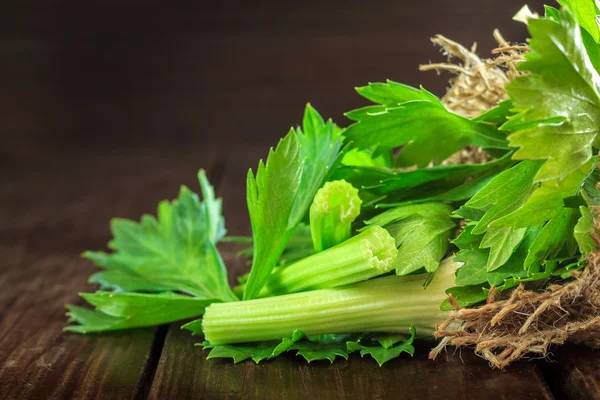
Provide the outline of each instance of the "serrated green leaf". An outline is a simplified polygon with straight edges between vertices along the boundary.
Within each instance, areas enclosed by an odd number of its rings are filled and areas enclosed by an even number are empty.
[[[296,130],[298,144],[301,156],[304,160],[301,182],[294,203],[290,216],[290,224],[295,225],[302,220],[311,204],[315,194],[322,185],[327,176],[336,163],[341,161],[340,154],[342,143],[341,131],[335,127],[331,119],[325,122],[317,111],[308,103],[305,112],[302,129],[298,128]]]
[[[366,149],[361,149],[353,148],[345,153],[340,164],[347,167],[388,168],[392,167],[392,162],[391,157],[388,156],[389,152],[375,156],[372,150]]]
[[[583,184],[582,191],[583,197],[589,206],[600,206],[600,168],[596,167],[593,171],[585,180]]]
[[[372,341],[377,342],[384,348],[389,348],[398,343],[406,341],[410,338],[405,335],[399,334],[387,333],[389,334],[377,334],[370,338]]]
[[[448,203],[461,202],[469,199],[472,197],[488,184],[491,179],[493,179],[497,172],[492,172],[467,181],[446,191],[442,191],[437,194],[432,195],[428,197],[426,195],[408,199],[398,202],[388,202],[388,198],[382,200],[374,207],[378,209],[406,206],[409,205],[433,202],[444,202]]]
[[[524,268],[527,268],[536,262],[543,261],[556,257],[558,253],[563,247],[567,240],[569,235],[572,235],[576,219],[577,211],[572,209],[564,208],[560,214],[548,222],[543,228],[529,249],[527,257],[524,263]]]
[[[256,343],[252,343],[245,345],[241,344],[233,345],[218,345],[211,349],[207,359],[222,358],[232,358],[234,363],[238,363],[247,359],[251,359],[257,363],[269,358],[273,353],[275,349],[280,343],[276,342],[260,342]],[[205,348],[210,348],[210,346],[205,346]]]
[[[402,88],[399,97],[394,99],[388,93],[384,96],[370,96],[373,101],[380,102],[381,106],[373,106],[348,113],[347,116],[357,121],[347,129],[344,134],[357,148],[376,148],[389,149],[404,146],[396,161],[396,166],[405,167],[416,165],[422,168],[431,162],[438,164],[468,144],[474,144],[484,148],[492,148],[507,149],[503,134],[490,124],[473,121],[448,111],[434,96],[424,90],[409,90]],[[444,135],[442,141],[439,137],[441,131]],[[394,89],[388,88],[388,92]]]
[[[301,331],[295,330],[290,338],[285,338],[280,341],[273,341],[246,343],[218,345],[213,345],[206,341],[200,344],[203,348],[211,350],[206,359],[219,358],[233,358],[234,364],[251,358],[255,363],[259,363],[264,360],[276,357],[285,352],[289,351],[296,342],[305,338],[305,336]],[[192,329],[191,324],[187,324],[181,327],[190,330]]]
[[[360,189],[363,198],[368,194],[377,197],[376,208],[387,208],[402,205],[441,201],[446,202],[463,201],[469,199],[491,178],[511,163],[511,154],[507,153],[498,159],[484,164],[468,164],[433,166],[429,168],[406,171],[391,168],[373,167],[356,167],[344,166],[336,170],[334,175],[335,179],[343,179]],[[363,205],[369,205],[366,201]]]
[[[528,275],[528,269],[524,267],[524,261],[526,258],[529,250],[539,235],[542,227],[538,226],[527,228],[522,241],[514,252],[503,264],[502,266],[493,270],[489,270],[486,268],[490,251],[486,249],[482,249],[478,247],[481,236],[472,234],[472,226],[466,225],[459,237],[454,242],[460,249],[455,258],[457,262],[465,263],[458,269],[455,284],[468,286],[488,284],[492,286],[501,286],[508,278],[526,278]]]
[[[410,205],[396,208],[383,212],[374,217],[369,220],[365,221],[365,225],[378,225],[384,227],[389,224],[409,217],[416,216],[431,218],[433,219],[447,217],[452,210],[450,206],[442,203],[426,203],[424,204]]]
[[[592,235],[595,231],[594,224],[594,218],[591,211],[588,207],[580,207],[581,216],[574,228],[574,235],[579,247],[580,252],[584,255],[589,254],[597,249],[597,245],[595,241],[592,237]]]
[[[487,281],[490,286],[494,286],[498,288],[504,288],[506,281],[512,278],[515,279],[525,279],[531,275],[532,269],[525,267],[524,263],[528,254],[529,250],[534,242],[538,238],[539,234],[542,229],[542,225],[525,228],[525,233],[522,241],[518,247],[508,260],[500,267],[492,271],[489,271],[487,275]],[[533,262],[539,264],[538,260]]]
[[[423,168],[410,171],[402,171],[392,170],[388,177],[380,177],[379,182],[375,182],[370,186],[365,187],[379,194],[388,194],[392,192],[405,191],[427,184],[445,187],[452,188],[459,184],[464,183],[466,179],[484,174],[496,169],[500,169],[504,168],[511,163],[510,154],[508,154],[499,159],[481,164],[461,164],[434,166],[430,168]]]
[[[517,209],[508,214],[501,217],[490,223],[491,227],[505,227],[510,226],[516,228],[520,228],[543,223],[558,216],[564,209],[564,199],[570,196],[576,195],[580,190],[583,183],[590,174],[592,168],[596,160],[591,159],[569,175],[564,180],[560,181],[555,180],[542,182],[534,191],[524,204]]]
[[[346,334],[340,334],[324,335],[320,337],[306,337],[301,331],[295,330],[291,338],[285,338],[280,341],[274,341],[247,343],[220,345],[213,346],[209,342],[205,342],[201,345],[206,349],[211,349],[207,358],[232,358],[235,363],[248,359],[251,359],[257,363],[266,359],[274,358],[285,352],[292,351],[296,351],[298,356],[302,356],[305,360],[309,362],[328,359],[332,363],[338,356],[347,359],[349,352],[346,348],[345,341],[353,336]]]
[[[389,80],[384,83],[370,83],[366,86],[356,88],[356,90],[360,95],[374,103],[377,103],[383,105],[394,105],[413,100],[437,100],[437,98],[432,94],[423,89],[419,90],[410,86],[399,83]]]
[[[490,250],[489,257],[486,266],[487,271],[492,271],[499,268],[507,262],[521,242],[525,236],[526,228],[515,229],[511,227],[489,227],[482,240],[480,246],[483,249],[489,248]]]
[[[214,299],[203,299],[170,293],[151,294],[133,293],[116,293],[99,291],[95,293],[84,293],[80,295],[96,308],[95,310],[69,305],[67,314],[70,318],[70,322],[76,324],[65,327],[66,331],[82,333],[117,330],[141,327],[154,326],[200,315],[204,312],[205,307],[218,300]]]
[[[536,181],[562,180],[590,160],[592,156],[592,145],[597,136],[600,118],[600,78],[589,57],[583,41],[581,32],[572,13],[567,7],[562,7],[559,21],[552,19],[529,19],[528,27],[532,37],[529,42],[531,53],[526,56],[527,60],[519,65],[519,69],[530,73],[526,76],[516,78],[507,85],[507,90],[518,112],[504,127],[512,126],[518,129],[508,137],[511,145],[520,148],[514,155],[514,159],[546,160],[536,175]],[[524,128],[519,128],[520,123]]]
[[[512,255],[523,239],[525,232],[524,228],[518,229],[511,226],[501,227],[493,226],[494,221],[513,211],[525,202],[532,190],[533,178],[540,166],[540,162],[530,161],[524,161],[499,174],[493,178],[462,207],[456,213],[470,220],[477,220],[476,224],[469,228],[472,235],[483,235],[478,248],[483,249],[490,249],[486,265],[486,271],[492,271],[504,265]],[[459,257],[461,259],[480,262],[485,252],[471,249],[463,252]]]
[[[499,126],[505,123],[510,116],[514,115],[512,102],[510,100],[500,101],[497,106],[481,114],[480,116],[473,118],[474,121],[491,123]]]
[[[481,241],[481,235],[474,235],[472,232],[474,224],[465,226],[458,237],[453,242],[459,249],[455,256],[455,261],[464,264],[457,270],[456,275],[455,284],[464,286],[481,284],[487,282],[488,272],[486,267],[489,256],[489,249],[481,249],[479,245]]]
[[[247,201],[253,233],[253,264],[244,294],[244,299],[249,299],[256,296],[266,281],[273,268],[277,263],[298,221],[291,221],[291,227],[289,219],[301,181],[303,162],[299,149],[296,134],[292,129],[279,143],[275,150],[271,149],[266,163],[260,162],[257,170],[256,177],[249,170],[247,181]]]
[[[361,357],[369,355],[376,360],[380,367],[385,363],[400,356],[403,353],[407,353],[412,357],[414,354],[414,348],[412,344],[414,340],[416,332],[414,327],[412,325],[410,328],[411,337],[407,338],[401,338],[396,336],[393,341],[388,342],[388,347],[382,344],[378,346],[362,345],[360,340],[358,341],[350,341],[345,345],[350,352],[356,351],[360,351]],[[391,346],[400,341],[403,341],[399,345]]]
[[[481,234],[485,233],[490,223],[497,219],[518,208],[527,198],[531,191],[533,182],[533,178],[540,166],[540,162],[530,161],[524,161],[499,174],[494,178],[483,188],[465,204],[464,208],[475,209],[486,212],[481,218],[473,229],[473,234]],[[460,215],[464,217],[462,208],[456,212]]]
[[[305,216],[315,194],[332,170],[341,160],[340,152],[342,141],[339,129],[330,121],[324,122],[322,118],[312,106],[307,105],[303,122],[303,129],[291,130],[275,149],[270,151],[266,164],[260,162],[255,178],[250,170],[247,181],[247,200],[253,232],[254,244],[252,269],[244,293],[244,300],[256,297],[279,260],[295,228]]]
[[[545,5],[544,4],[545,14],[545,18],[551,20],[555,22],[559,22],[560,20],[560,11],[556,8],[551,6]]]
[[[338,343],[319,343],[306,340],[297,342],[290,347],[291,350],[297,350],[297,355],[303,357],[308,362],[323,360],[328,360],[332,363],[338,356],[348,360],[349,353],[344,344]]]
[[[201,170],[198,176],[205,200],[200,202],[198,196],[185,186],[181,188],[178,198],[172,202],[164,201],[158,206],[157,218],[148,215],[143,216],[140,223],[123,219],[113,219],[111,226],[114,238],[108,245],[114,252],[110,254],[99,252],[86,252],[83,256],[108,269],[107,274],[98,275],[93,278],[106,286],[122,290],[131,289],[147,291],[168,290],[184,292],[201,298],[220,299],[225,301],[238,300],[229,288],[226,269],[214,244],[226,234],[221,213],[221,200],[215,198],[213,189],[207,181],[205,173]],[[117,274],[123,279],[118,280]]]

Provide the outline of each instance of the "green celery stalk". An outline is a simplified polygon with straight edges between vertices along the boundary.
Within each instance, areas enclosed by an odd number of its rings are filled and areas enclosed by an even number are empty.
[[[389,276],[358,283],[340,288],[325,289],[261,299],[228,303],[215,303],[207,307],[202,323],[202,327],[206,340],[215,345],[221,344],[273,340],[291,336],[295,330],[300,330],[307,335],[318,335],[345,332],[386,332],[409,333],[409,327],[413,324],[421,337],[431,334],[436,324],[443,322],[447,317],[447,312],[440,311],[439,306],[447,297],[445,290],[454,284],[454,274],[458,264],[450,258],[443,261],[431,282],[426,288],[422,285],[430,274],[399,276]]]
[[[362,202],[358,194],[358,190],[349,183],[344,180],[339,180],[325,183],[323,187],[317,191],[310,208],[310,226],[313,243],[316,252],[322,251],[343,242],[351,237],[351,225],[360,213],[360,209]]]
[[[288,266],[276,268],[259,293],[258,297],[266,297],[294,293],[302,291],[336,287],[363,281],[384,274],[394,268],[398,253],[394,239],[385,229],[378,226],[374,226],[336,246],[293,263]]]

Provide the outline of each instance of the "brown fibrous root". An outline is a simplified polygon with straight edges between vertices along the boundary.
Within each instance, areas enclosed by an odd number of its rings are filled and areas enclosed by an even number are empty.
[[[589,255],[586,266],[582,271],[574,272],[574,279],[564,284],[552,284],[543,291],[527,290],[523,284],[512,291],[507,299],[495,301],[495,291],[491,291],[486,304],[478,308],[461,308],[454,302],[455,311],[451,311],[448,319],[436,328],[434,336],[442,341],[430,353],[429,357],[434,360],[447,346],[474,347],[476,354],[488,360],[491,366],[502,369],[512,362],[527,356],[545,357],[548,353],[551,345],[560,345],[566,342],[579,343],[595,348],[600,347],[600,250]]]
[[[502,36],[499,31],[495,29],[494,37],[499,46],[491,52],[495,57],[488,59],[482,59],[476,55],[476,43],[469,49],[439,34],[431,39],[434,44],[440,47],[448,59],[448,63],[434,63],[422,65],[418,68],[423,71],[435,70],[439,72],[444,71],[456,74],[450,81],[450,86],[441,100],[446,107],[460,115],[470,118],[476,117],[493,108],[500,102],[509,98],[504,86],[513,79],[524,74],[515,67],[525,59],[524,55],[527,51],[526,46],[508,43]],[[445,164],[480,163],[489,161],[493,158],[476,146],[468,146],[444,162]]]
[[[524,72],[517,70],[517,64],[525,60],[524,55],[527,51],[527,46],[508,43],[502,36],[497,29],[493,35],[499,46],[491,52],[496,56],[489,59],[482,59],[475,54],[477,46],[475,42],[470,50],[459,44],[439,34],[430,40],[439,47],[448,58],[448,63],[434,63],[422,65],[418,68],[423,71],[447,71],[456,75],[450,82],[450,86],[441,101],[450,109],[461,115],[471,118],[479,116],[483,112],[495,107],[500,102],[509,98],[505,89],[506,84],[515,78],[524,74]]]

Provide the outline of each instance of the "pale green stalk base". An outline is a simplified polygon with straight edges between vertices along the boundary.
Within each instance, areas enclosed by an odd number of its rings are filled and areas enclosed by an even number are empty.
[[[202,325],[205,338],[212,344],[218,344],[273,340],[290,337],[295,330],[300,330],[307,335],[356,332],[389,332],[408,333],[410,325],[414,325],[419,336],[430,335],[436,325],[447,319],[448,313],[439,310],[440,305],[447,297],[445,290],[454,285],[454,272],[458,265],[449,259],[442,263],[431,283],[424,289],[423,284],[428,275],[390,276],[371,280],[340,288],[318,290],[269,298],[230,303],[214,303],[206,309]]]
[[[393,269],[398,253],[394,239],[385,229],[378,226],[374,226],[336,246],[303,259],[285,267],[278,268],[269,278],[258,297],[266,297],[294,293],[301,291],[335,287],[363,281],[383,274]]]
[[[323,187],[317,191],[310,208],[310,222],[311,234],[315,251],[319,252],[332,247],[347,240],[351,235],[351,225],[360,213],[360,208],[362,202],[358,194],[358,190],[349,183],[344,180],[339,180],[325,183]]]

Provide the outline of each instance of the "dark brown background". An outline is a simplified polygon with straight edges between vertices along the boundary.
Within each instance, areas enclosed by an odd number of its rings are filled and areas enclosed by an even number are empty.
[[[417,64],[444,59],[428,40],[438,32],[467,45],[478,40],[480,55],[486,57],[493,46],[492,30],[499,27],[507,39],[520,42],[527,36],[523,25],[510,20],[523,0],[489,1],[476,0],[364,1],[232,1],[207,4],[197,1],[169,2],[84,2],[48,0],[4,2],[0,7],[0,383],[0,399],[90,398],[99,399],[230,398],[259,399],[428,398],[462,399],[469,398],[600,398],[598,354],[580,346],[556,349],[551,358],[560,362],[519,362],[504,372],[492,370],[469,350],[445,354],[433,363],[426,358],[430,343],[421,344],[413,360],[397,359],[380,368],[372,361],[353,356],[347,361],[307,364],[290,354],[260,365],[205,359],[206,353],[192,345],[199,340],[178,329],[180,324],[87,336],[63,333],[66,303],[83,304],[77,293],[96,289],[85,282],[94,268],[78,256],[83,249],[102,249],[110,238],[108,222],[113,215],[137,219],[142,213],[153,213],[159,200],[175,197],[180,183],[197,190],[196,170],[203,167],[222,198],[227,228],[234,235],[251,234],[245,205],[245,174],[290,127],[300,121],[304,105],[309,100],[324,114],[344,125],[343,112],[366,104],[351,88],[388,78],[414,85],[421,83],[437,94],[442,94],[448,77],[418,72]],[[232,280],[248,266],[235,257],[235,248],[221,247]],[[529,4],[541,13],[541,0]]]
[[[469,46],[477,40],[481,56],[487,56],[493,45],[492,30],[499,27],[508,40],[521,41],[526,37],[525,26],[510,19],[524,0],[493,1],[489,0],[351,1],[200,1],[160,2],[108,1],[84,2],[47,0],[37,2],[7,1],[0,8],[0,113],[3,152],[12,153],[72,149],[134,148],[162,146],[196,148],[221,142],[240,147],[248,143],[272,144],[300,119],[304,104],[309,101],[326,116],[330,116],[344,126],[343,112],[365,104],[352,87],[387,78],[413,85],[424,84],[435,93],[442,94],[448,77],[418,72],[417,64],[444,59],[428,40],[439,32]],[[541,0],[528,2],[534,10],[543,12]]]

